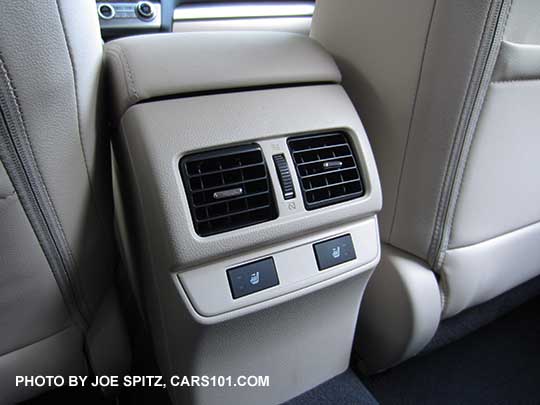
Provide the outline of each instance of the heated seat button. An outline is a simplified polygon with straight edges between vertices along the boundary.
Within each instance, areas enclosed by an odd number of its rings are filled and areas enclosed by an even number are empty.
[[[346,235],[336,238],[315,244],[313,246],[319,270],[324,270],[331,267],[356,259],[356,256],[351,235]]]
[[[227,274],[233,298],[235,299],[266,289],[278,285],[279,281],[273,258],[269,258],[261,260],[227,270]]]

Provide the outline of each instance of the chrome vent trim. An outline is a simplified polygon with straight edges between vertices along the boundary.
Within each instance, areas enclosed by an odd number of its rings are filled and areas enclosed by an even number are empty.
[[[293,17],[312,17],[315,6],[314,2],[308,1],[302,2],[293,2],[259,3],[216,4],[194,5],[188,5],[177,7],[174,11],[174,21],[210,20],[221,19],[260,18]]]

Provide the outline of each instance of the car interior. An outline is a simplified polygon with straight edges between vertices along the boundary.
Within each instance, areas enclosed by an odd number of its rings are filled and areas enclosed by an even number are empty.
[[[540,0],[147,0],[0,0],[0,404],[76,403],[81,404],[540,404]]]

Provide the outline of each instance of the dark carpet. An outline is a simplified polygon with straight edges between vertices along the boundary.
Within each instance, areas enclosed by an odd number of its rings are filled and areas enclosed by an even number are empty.
[[[356,404],[377,404],[377,402],[357,377],[351,370],[347,370],[346,372],[326,382],[303,394],[286,403],[288,405],[330,405],[336,404],[351,405]]]
[[[497,320],[453,343],[427,354],[416,357],[384,373],[370,377],[362,377],[363,381],[372,394],[382,405],[413,404],[540,404],[540,298],[536,298]]]

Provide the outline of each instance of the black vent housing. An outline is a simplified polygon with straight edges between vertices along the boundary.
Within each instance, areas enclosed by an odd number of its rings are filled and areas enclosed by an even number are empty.
[[[348,136],[344,133],[338,132],[334,133],[318,134],[288,138],[288,145],[297,171],[306,209],[311,210],[331,205],[363,196],[365,191],[360,170]]]
[[[185,156],[180,162],[180,167],[195,229],[200,236],[207,236],[245,227],[274,219],[278,216],[270,178],[262,151],[258,145],[251,144],[242,146],[217,150]]]

